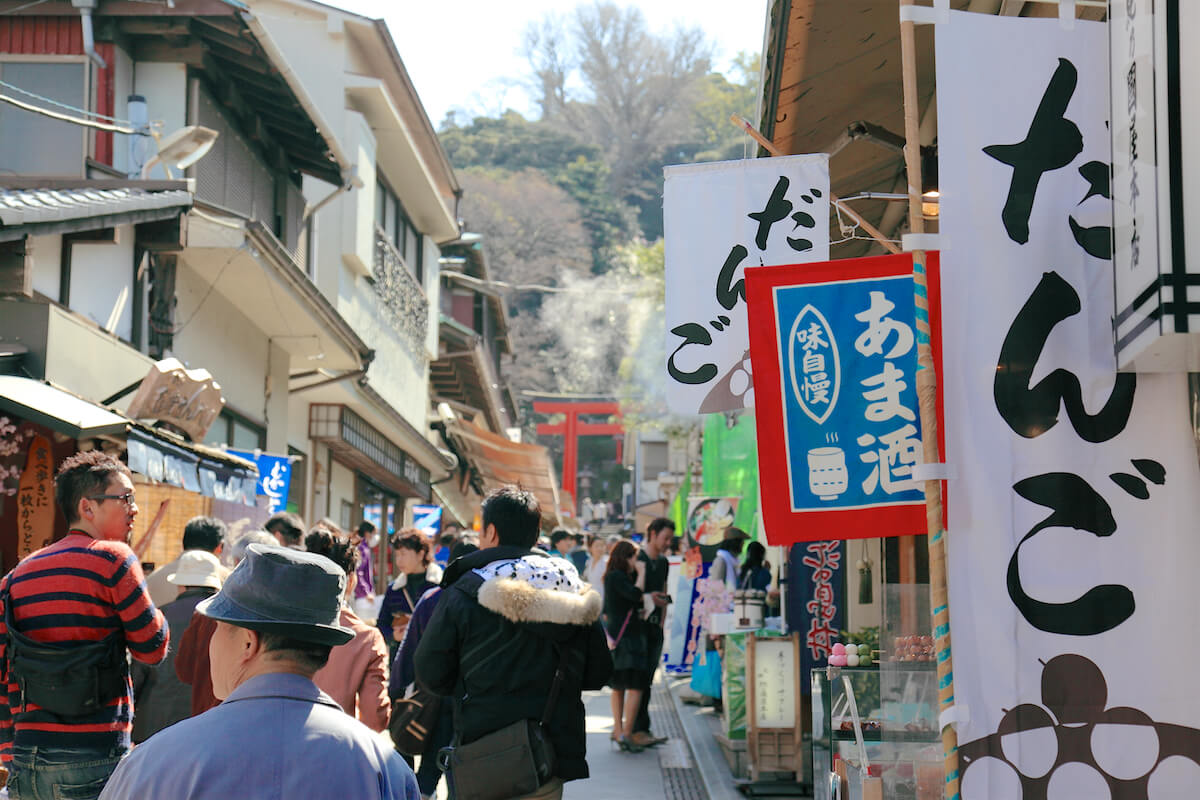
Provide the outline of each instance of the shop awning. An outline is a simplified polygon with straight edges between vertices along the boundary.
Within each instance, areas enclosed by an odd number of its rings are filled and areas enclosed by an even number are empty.
[[[256,505],[257,466],[252,462],[206,446],[188,443],[180,438],[139,425],[130,428],[127,433],[128,464],[132,471],[144,475],[157,483],[167,483],[205,496],[251,506]]]
[[[514,442],[503,436],[489,432],[470,422],[463,420],[452,420],[445,423],[445,433],[461,457],[465,458],[484,486],[484,492],[509,484],[519,484],[538,498],[544,518],[554,524],[560,524],[559,489],[554,468],[546,448],[539,445]]]
[[[253,463],[209,447],[188,442],[182,438],[141,424],[98,404],[43,381],[9,375],[0,375],[0,409],[75,439],[89,439],[104,436],[125,438],[130,469],[156,482],[169,484],[210,497],[251,505],[255,504],[257,469]]]
[[[456,522],[465,528],[470,528],[480,507],[481,499],[469,485],[463,492],[453,479],[442,483],[433,485],[434,500],[443,506],[446,517],[443,521],[443,525],[448,521]]]
[[[130,424],[128,419],[101,406],[44,382],[12,375],[0,375],[0,409],[77,439],[124,433]]]

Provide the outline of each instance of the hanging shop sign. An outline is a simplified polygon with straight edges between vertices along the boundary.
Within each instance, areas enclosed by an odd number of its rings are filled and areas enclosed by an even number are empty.
[[[726,537],[726,530],[733,524],[740,498],[736,497],[716,497],[694,496],[688,498],[688,512],[686,520],[686,531],[689,541],[703,545],[719,545]],[[700,548],[694,548],[687,553],[694,561],[700,558]]]
[[[1200,26],[1200,4],[1185,1],[1123,0],[1110,3],[1108,24],[1110,64],[1112,169],[1111,194],[1112,227],[1091,225],[1073,210],[1069,222],[1077,242],[1095,257],[1106,258],[1110,246],[1115,287],[1115,340],[1119,368],[1144,372],[1200,370],[1200,308],[1194,301],[1194,286],[1200,283],[1200,236],[1200,174],[1187,166],[1197,155],[1200,105],[1195,82],[1200,57],[1193,47],[1181,47]],[[1098,165],[1086,179],[1109,187],[1106,165]]]
[[[412,506],[413,520],[413,526],[423,532],[426,536],[435,537],[440,533],[443,513],[443,508],[439,505],[420,504]]]
[[[25,466],[20,476],[16,497],[17,504],[18,544],[18,560],[50,543],[54,533],[55,505],[53,477],[54,473],[53,454],[50,442],[44,435],[34,435],[28,442],[28,452]]]
[[[1200,479],[1183,374],[1118,374],[1113,349],[1111,263],[1075,230],[1086,212],[1092,226],[1108,226],[1104,197],[1111,154],[1107,76],[1109,50],[1106,23],[1012,18],[953,12],[936,30],[941,211],[946,469],[952,472],[947,545],[954,702],[970,710],[957,716],[962,798],[1169,798],[1194,796],[1200,769],[1200,693],[1195,692],[1196,637],[1178,635],[1192,629],[1200,595],[1193,565],[1200,561]]]
[[[675,601],[667,633],[665,651],[666,655],[665,670],[674,673],[689,673],[703,643],[702,636],[703,627],[700,595],[701,581],[705,581],[712,562],[689,563],[685,560],[671,594]],[[699,547],[689,549],[689,554],[694,550],[698,553]]]
[[[905,254],[746,271],[747,297],[751,320],[750,337],[754,373],[759,377],[756,416],[763,515],[769,542],[776,545],[802,541],[919,534],[926,531],[923,487],[913,472],[921,457],[921,428],[916,389],[917,357],[916,314],[911,256]],[[929,307],[938,308],[937,258],[935,252],[928,258]]]
[[[672,412],[691,414],[735,410],[754,406],[754,381],[750,367],[743,271],[744,267],[826,261],[829,257],[829,181],[828,156],[820,154],[665,167],[664,201],[665,292],[667,399]]]
[[[801,675],[808,676],[812,669],[827,666],[832,647],[841,637],[840,631],[845,627],[845,600],[844,596],[846,548],[845,541],[830,540],[793,544],[789,550],[787,569],[787,606],[785,610],[789,628],[800,636]],[[811,690],[810,681],[802,680],[800,689],[807,695]]]
[[[201,442],[223,408],[225,402],[219,386],[208,371],[203,369],[189,370],[177,359],[169,358],[155,363],[140,385],[126,412],[131,419],[148,420],[167,423],[187,434],[193,442]]]
[[[257,464],[258,476],[255,486],[256,495],[268,497],[268,511],[273,514],[285,509],[289,493],[292,469],[289,456],[272,455],[258,451],[242,451],[229,448],[227,452]]]

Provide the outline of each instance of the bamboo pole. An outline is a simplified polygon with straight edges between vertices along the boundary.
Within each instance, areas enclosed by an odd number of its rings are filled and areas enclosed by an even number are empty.
[[[931,601],[937,662],[939,712],[953,705],[954,696],[945,548],[945,532],[942,527],[943,509],[940,480],[925,481]],[[940,463],[936,409],[937,378],[933,363],[926,282],[926,255],[922,249],[912,251],[918,331],[918,372],[916,378],[920,412],[924,462],[928,464]],[[908,185],[910,231],[916,235],[925,232],[921,207],[922,190],[915,41],[915,24],[911,21],[901,21],[900,28],[905,136],[904,152]],[[960,794],[957,732],[951,724],[941,730],[944,759],[944,797],[948,800],[958,800]],[[913,5],[913,0],[899,0],[899,6]]]
[[[878,243],[891,253],[898,254],[900,250],[894,243],[890,241],[874,226],[831,192],[830,197],[830,202],[838,207],[841,211],[849,216]],[[737,114],[732,113],[730,119],[733,123],[744,130],[757,142],[773,156],[782,156],[786,154],[782,151],[749,123]]]

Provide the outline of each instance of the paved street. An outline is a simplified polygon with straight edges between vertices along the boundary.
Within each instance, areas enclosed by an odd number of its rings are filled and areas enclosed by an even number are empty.
[[[566,785],[563,797],[569,800],[629,800],[633,798],[669,798],[673,800],[706,800],[701,787],[677,718],[670,706],[670,699],[659,683],[650,707],[655,733],[672,737],[664,745],[636,754],[624,753],[612,748],[610,741],[612,722],[608,690],[585,693],[588,761],[592,777],[588,780],[571,782]],[[438,799],[443,800],[447,797],[444,781],[439,784]]]

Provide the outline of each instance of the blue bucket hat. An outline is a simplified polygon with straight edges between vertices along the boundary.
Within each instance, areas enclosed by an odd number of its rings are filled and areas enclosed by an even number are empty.
[[[347,578],[341,568],[323,556],[287,548],[255,543],[247,548],[245,557],[227,578],[218,593],[198,604],[196,611],[212,619],[256,631],[282,634],[298,640],[328,645],[342,645],[354,637],[354,631],[339,624],[341,602]]]

